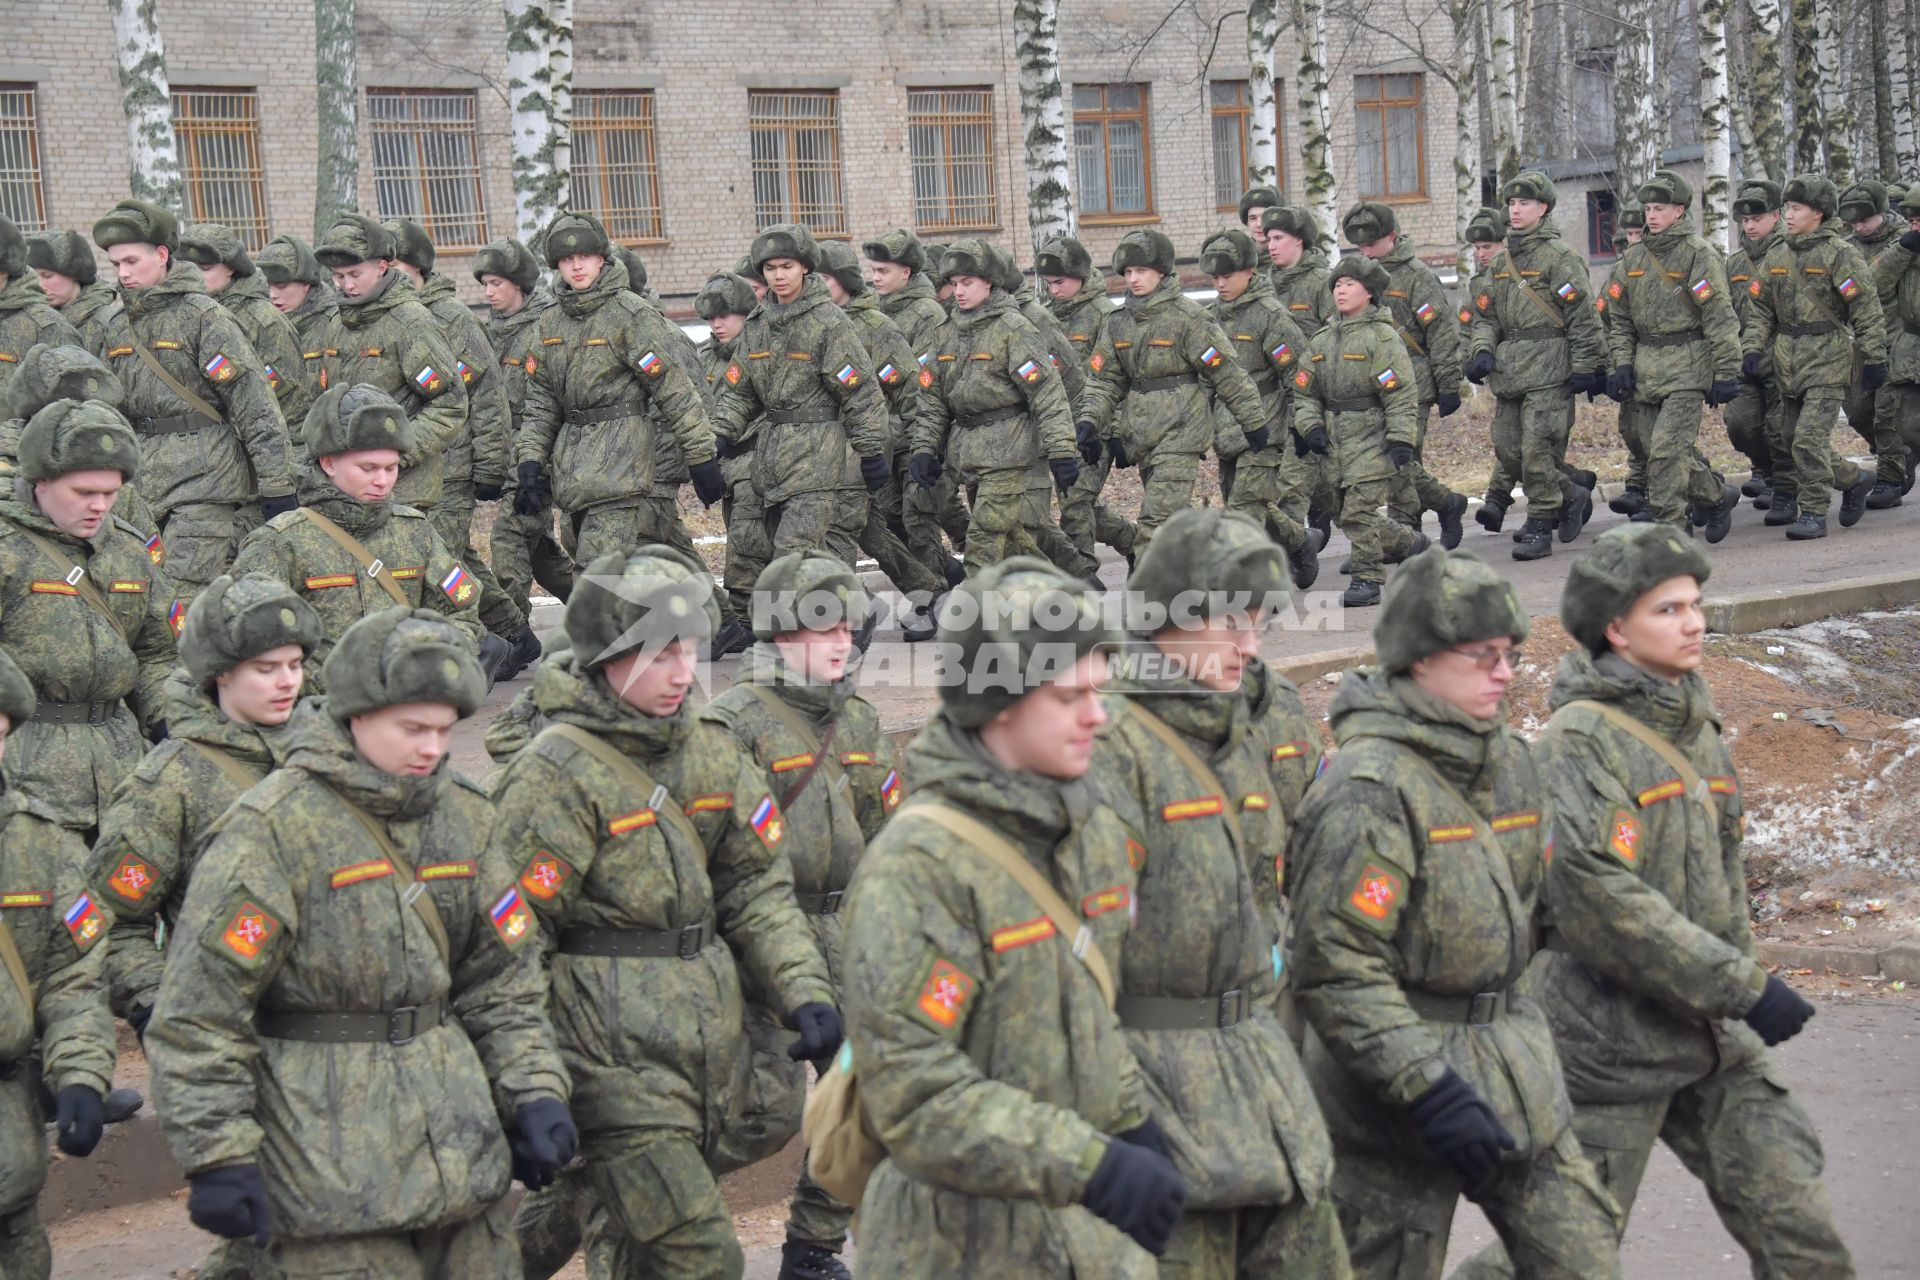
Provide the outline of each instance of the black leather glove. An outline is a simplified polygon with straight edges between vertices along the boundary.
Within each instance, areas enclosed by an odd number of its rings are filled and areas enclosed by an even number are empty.
[[[1920,228],[1913,228],[1903,233],[1899,240],[1900,246],[1908,252],[1914,254],[1920,254]]]
[[[1468,381],[1477,385],[1483,383],[1485,379],[1495,368],[1495,356],[1491,350],[1476,352],[1465,365],[1464,376]]]
[[[1062,459],[1048,459],[1048,465],[1058,490],[1063,494],[1069,491],[1079,476],[1080,466],[1077,458],[1070,457]]]
[[[526,461],[519,464],[517,470],[518,487],[514,504],[515,513],[524,516],[535,516],[546,510],[551,502],[551,494],[543,474],[543,464],[537,461]]]
[[[1266,447],[1269,441],[1270,435],[1269,430],[1263,426],[1245,434],[1249,452],[1256,452]]]
[[[1164,1131],[1150,1114],[1142,1124],[1114,1136],[1120,1141],[1151,1150],[1170,1161],[1172,1156],[1171,1145]]]
[[[1303,458],[1307,456],[1309,451],[1306,441],[1297,430],[1288,429],[1291,437],[1293,454],[1297,458]]]
[[[838,1051],[844,1037],[843,1026],[840,1015],[832,1005],[818,1002],[809,1002],[792,1011],[791,1019],[800,1037],[787,1048],[788,1056],[794,1060],[822,1062]]]
[[[256,1165],[243,1164],[209,1169],[190,1176],[189,1216],[194,1225],[223,1238],[238,1239],[250,1236],[263,1248],[268,1244],[271,1232],[271,1211],[263,1180]]]
[[[908,471],[912,483],[924,489],[930,490],[936,487],[943,470],[941,463],[935,456],[929,453],[916,453],[909,458]]]
[[[299,506],[296,494],[270,495],[262,494],[260,500],[266,518],[270,520],[279,515],[296,510]]]
[[[1705,402],[1710,406],[1726,405],[1737,399],[1740,393],[1740,386],[1737,380],[1716,380],[1710,386],[1705,397]]]
[[[1329,438],[1324,426],[1315,426],[1306,434],[1305,442],[1309,452],[1323,456],[1327,455],[1329,451]]]
[[[127,1020],[129,1024],[135,1031],[137,1036],[143,1039],[145,1031],[150,1022],[153,1011],[153,1006],[147,1005],[135,1008],[129,1014]]]
[[[876,493],[885,488],[891,476],[889,461],[884,455],[864,455],[859,458],[859,466],[863,481],[870,493]]]
[[[153,722],[148,732],[149,739],[152,744],[157,745],[168,740],[169,734],[167,722],[163,719]]]
[[[1084,465],[1091,468],[1099,463],[1103,450],[1103,446],[1097,435],[1097,429],[1092,421],[1082,421],[1075,424],[1076,445]]]
[[[1588,372],[1574,372],[1569,378],[1565,386],[1570,396],[1584,394],[1590,398],[1604,387],[1605,379],[1603,374]]]
[[[1414,450],[1412,446],[1403,442],[1393,442],[1388,444],[1386,451],[1389,459],[1397,470],[1403,470],[1414,461]]]
[[[1133,464],[1124,445],[1116,435],[1110,438],[1107,443],[1108,452],[1115,466],[1122,469],[1130,468]]]
[[[578,1146],[578,1134],[567,1105],[557,1099],[543,1098],[522,1105],[515,1110],[515,1131],[509,1135],[513,1177],[532,1191],[551,1185],[560,1170],[572,1161]]]
[[[1516,1140],[1499,1122],[1488,1103],[1471,1084],[1449,1067],[1441,1080],[1412,1104],[1412,1115],[1429,1147],[1458,1174],[1470,1193],[1497,1171],[1501,1152],[1517,1149]]]
[[[1621,365],[1614,368],[1608,377],[1607,392],[1610,397],[1618,401],[1623,401],[1636,390],[1636,381],[1633,365]]]
[[[476,483],[473,490],[475,499],[479,501],[497,501],[501,498],[503,491],[503,486],[499,484],[484,484]]]
[[[1120,1141],[1111,1141],[1081,1196],[1081,1203],[1156,1256],[1163,1254],[1184,1205],[1187,1189],[1184,1179],[1166,1158],[1147,1147]]]
[[[1874,392],[1884,386],[1888,378],[1889,368],[1885,362],[1864,364],[1862,368],[1861,381],[1862,390],[1866,392]]]
[[[57,1145],[62,1152],[79,1157],[89,1156],[101,1139],[104,1124],[102,1096],[88,1085],[68,1085],[59,1091],[56,1101]]]
[[[689,465],[689,473],[696,495],[703,504],[710,507],[725,497],[727,486],[716,460],[710,459]]]
[[[1769,974],[1759,1000],[1744,1016],[1744,1021],[1757,1032],[1768,1046],[1774,1046],[1797,1035],[1815,1011],[1813,1006],[1779,978]]]
[[[1436,402],[1439,417],[1444,418],[1449,417],[1460,409],[1462,402],[1459,395],[1450,391],[1436,391]]]
[[[1757,382],[1762,380],[1761,365],[1761,354],[1757,351],[1747,353],[1742,357],[1741,370],[1742,376],[1748,380]]]
[[[729,435],[722,433],[716,433],[716,449],[719,457],[731,459],[738,456],[746,450],[746,446],[740,441]]]

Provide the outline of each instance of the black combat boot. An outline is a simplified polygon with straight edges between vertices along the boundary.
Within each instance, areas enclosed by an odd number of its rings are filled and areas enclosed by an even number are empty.
[[[1609,508],[1617,514],[1632,516],[1643,510],[1648,509],[1648,501],[1645,492],[1636,488],[1629,487],[1608,501]]]
[[[1728,484],[1723,486],[1722,499],[1717,506],[1702,508],[1696,513],[1696,523],[1703,528],[1706,541],[1711,544],[1716,544],[1724,539],[1730,531],[1733,512],[1737,509],[1741,496],[1738,487]],[[1704,515],[1704,521],[1699,520],[1699,515]]]
[[[1476,521],[1490,533],[1497,533],[1502,529],[1510,505],[1489,500],[1484,501],[1475,517]]]
[[[1531,561],[1549,557],[1552,553],[1552,540],[1556,519],[1542,516],[1529,516],[1519,532],[1512,553],[1514,560]]]
[[[1573,496],[1564,503],[1557,522],[1557,530],[1560,541],[1569,543],[1576,539],[1591,518],[1593,507],[1591,490],[1583,488],[1576,488]]]
[[[1799,541],[1823,538],[1828,535],[1826,518],[1808,513],[1800,513],[1794,524],[1787,528],[1785,536],[1791,540]]]
[[[1382,594],[1381,585],[1376,583],[1351,582],[1342,595],[1343,608],[1357,608],[1377,606],[1380,602]]]
[[[837,1251],[815,1243],[788,1238],[782,1246],[782,1261],[776,1280],[851,1280],[851,1273],[839,1257]]]
[[[1840,525],[1845,528],[1851,528],[1859,522],[1868,506],[1868,499],[1875,486],[1874,475],[1863,472],[1859,480],[1844,493],[1838,517]]]
[[[1463,520],[1469,503],[1466,495],[1454,492],[1438,513],[1441,534],[1440,539],[1441,545],[1448,550],[1457,548],[1463,535]]]

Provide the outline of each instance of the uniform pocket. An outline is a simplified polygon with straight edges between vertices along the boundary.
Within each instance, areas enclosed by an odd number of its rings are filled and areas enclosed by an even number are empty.
[[[716,1183],[701,1153],[685,1139],[668,1138],[634,1150],[613,1152],[591,1164],[596,1190],[623,1232],[640,1241],[654,1241],[680,1225],[712,1218],[726,1220],[727,1213]]]

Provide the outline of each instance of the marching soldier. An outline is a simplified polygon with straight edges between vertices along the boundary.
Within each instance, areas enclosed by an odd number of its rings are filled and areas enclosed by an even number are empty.
[[[1898,326],[1888,326],[1893,333],[1890,380],[1885,393],[1894,401],[1894,419],[1908,444],[1920,448],[1920,183],[1907,190],[1902,206],[1910,224],[1890,252],[1882,255],[1875,267],[1876,283],[1890,315],[1897,316]]]
[[[0,395],[0,486],[10,485],[17,472],[17,455],[20,437],[33,415],[56,401],[66,399],[100,401],[117,409],[125,397],[124,387],[100,359],[79,346],[35,346],[24,353],[13,375]],[[141,538],[154,565],[164,564],[164,549],[148,506],[131,481],[123,484],[113,506],[119,523]]]
[[[1304,336],[1310,338],[1335,314],[1330,288],[1330,264],[1322,247],[1323,237],[1311,211],[1301,206],[1278,205],[1262,215],[1262,229],[1269,260],[1274,295],[1285,305]],[[1309,523],[1321,531],[1324,540],[1330,539],[1332,523],[1338,511],[1338,496],[1327,458],[1310,452],[1304,458],[1308,471]]]
[[[728,488],[721,505],[727,533],[723,580],[731,608],[715,640],[712,656],[715,660],[750,647],[754,639],[750,625],[753,585],[773,557],[765,522],[764,505],[753,482],[753,447],[763,425],[757,421],[721,455],[720,465]],[[699,353],[710,403],[719,396],[726,369],[733,363],[747,318],[758,304],[749,277],[736,273],[718,273],[705,283],[695,300],[696,310],[711,330]]]
[[[292,323],[300,347],[300,367],[295,375],[302,379],[310,402],[324,389],[320,377],[330,328],[337,320],[338,306],[328,274],[306,242],[290,234],[274,238],[253,257],[254,265],[266,277],[268,301]],[[289,431],[295,430],[305,417],[289,420]]]
[[[1084,245],[1072,236],[1057,236],[1042,245],[1036,258],[1036,273],[1047,288],[1049,310],[1063,331],[1083,370],[1091,373],[1090,360],[1105,336],[1106,320],[1112,309],[1107,297],[1105,275],[1096,270]],[[1112,457],[1103,449],[1089,465],[1083,453],[1081,475],[1061,501],[1059,523],[1063,532],[1081,553],[1093,559],[1096,541],[1112,547],[1132,564],[1135,525],[1099,499],[1112,465]]]
[[[1483,206],[1468,220],[1462,235],[1471,252],[1475,269],[1465,288],[1459,318],[1471,341],[1471,329],[1479,298],[1486,297],[1491,301],[1490,287],[1492,263],[1501,252],[1509,227],[1505,209]],[[1496,450],[1485,498],[1475,516],[1477,522],[1490,533],[1500,532],[1511,504],[1516,478],[1502,463]],[[1471,353],[1463,375],[1472,381]]]
[[[1914,455],[1910,455],[1891,407],[1893,397],[1863,387],[1858,371],[1848,389],[1845,408],[1847,419],[1872,447],[1876,457],[1875,485],[1866,502],[1869,509],[1884,509],[1900,505],[1899,499],[1914,486]],[[1869,179],[1854,184],[1841,193],[1834,216],[1852,228],[1847,238],[1866,258],[1871,272],[1909,227],[1897,208],[1898,199],[1884,183]],[[1890,344],[1899,328],[1886,296],[1881,299],[1883,312],[1887,314],[1887,337]],[[1880,407],[1884,398],[1890,407]]]
[[[1637,522],[1652,522],[1654,515],[1648,499],[1647,460],[1654,413],[1633,395],[1617,386],[1610,372],[1606,394],[1619,405],[1617,430],[1627,451],[1628,465],[1621,492],[1608,501],[1609,508]],[[1612,241],[1616,261],[1629,245],[1639,244],[1646,234],[1645,210],[1634,199],[1628,198],[1617,207],[1616,228]],[[1601,314],[1603,329],[1609,336],[1609,360],[1611,356],[1612,315],[1607,309],[1607,291],[1603,290],[1603,296],[1596,300],[1596,309]]]
[[[12,221],[0,214],[0,388],[4,388],[25,352],[35,345],[82,345],[78,333],[50,302],[30,264],[29,243]]]
[[[692,476],[672,432],[661,425],[656,411],[654,474],[635,510],[637,518],[633,545],[655,544],[668,545],[688,555],[695,555],[692,536],[679,512],[679,492]],[[646,269],[636,250],[617,245],[613,253],[628,270],[628,288],[660,323],[660,330],[676,365],[684,370],[697,389],[701,389],[699,353],[691,340],[679,326],[667,319],[659,304],[659,293],[646,286]],[[729,610],[722,600],[723,617]]]
[[[232,229],[217,223],[202,223],[181,237],[181,256],[199,268],[206,290],[232,315],[261,361],[286,424],[302,423],[313,398],[298,371],[303,367],[298,337],[290,321],[269,300],[267,283]]]
[[[1795,493],[1789,445],[1781,433],[1780,398],[1769,360],[1763,352],[1758,378],[1748,378],[1743,371],[1740,395],[1723,410],[1730,440],[1753,464],[1753,473],[1741,493],[1754,499],[1755,509],[1770,510],[1776,500],[1785,500],[1790,507]],[[1741,225],[1740,245],[1727,258],[1727,270],[1736,314],[1744,328],[1750,321],[1753,281],[1764,274],[1760,264],[1785,235],[1780,229],[1781,187],[1766,180],[1743,181],[1731,206]],[[1773,523],[1791,523],[1789,516]]]
[[[101,359],[105,356],[107,330],[112,317],[123,306],[113,284],[97,279],[97,265],[92,246],[75,230],[41,232],[28,237],[28,263],[34,270],[49,301],[80,337],[79,345]]]

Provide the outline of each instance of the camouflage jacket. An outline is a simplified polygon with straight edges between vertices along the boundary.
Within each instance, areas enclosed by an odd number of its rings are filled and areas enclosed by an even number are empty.
[[[916,272],[908,278],[907,283],[894,293],[878,297],[878,305],[905,333],[916,354],[925,352],[930,347],[935,332],[948,317],[948,308],[939,298],[934,284],[924,272]]]
[[[58,309],[62,318],[80,335],[80,345],[104,361],[106,357],[109,330],[114,317],[122,308],[119,290],[105,281],[97,281],[83,287],[73,301]]]
[[[1907,383],[1920,382],[1920,256],[1906,249],[1896,241],[1894,247],[1876,260],[1874,271],[1879,292],[1891,301],[1885,306],[1889,317],[1889,328],[1893,333],[1891,348],[1891,375],[1894,380]]]
[[[1799,396],[1816,387],[1844,388],[1852,384],[1855,353],[1867,364],[1887,361],[1886,327],[1875,279],[1861,251],[1828,226],[1813,232],[1787,236],[1766,254],[1749,286],[1751,304],[1744,336],[1744,349],[1766,353],[1783,396]]]
[[[653,478],[650,488],[651,496],[677,499],[679,487],[690,479],[690,471],[676,437],[662,418],[657,400],[648,408],[654,423],[655,458]],[[698,349],[681,326],[667,317],[661,307],[658,294],[650,288],[635,295],[659,317],[670,358],[678,368],[684,370],[697,391],[705,391],[699,372],[702,367]],[[704,394],[700,397],[703,407],[711,408],[711,399]]]
[[[305,302],[286,317],[294,326],[301,350],[301,375],[310,398],[316,398],[324,388],[322,374],[325,364],[326,345],[337,320],[339,309],[337,296],[330,286],[318,285],[312,287]],[[290,434],[297,437],[304,423],[288,422]]]
[[[1270,269],[1270,279],[1275,296],[1281,300],[1303,333],[1310,335],[1336,315],[1331,295],[1330,271],[1325,254],[1315,250],[1305,253],[1295,267],[1283,269],[1276,266]]]
[[[471,405],[465,383],[456,371],[457,359],[443,336],[442,328],[422,304],[408,276],[394,267],[369,293],[357,299],[337,298],[337,313],[324,345],[320,386],[367,384],[386,392],[404,409],[416,433],[414,450],[402,457],[402,472],[393,492],[394,501],[426,510],[438,500],[446,474],[446,455],[465,433]]]
[[[1496,363],[1487,385],[1498,396],[1517,397],[1527,392],[1563,386],[1571,375],[1604,369],[1608,356],[1585,261],[1564,242],[1550,220],[1528,232],[1510,232],[1505,246],[1472,293],[1472,317],[1467,354],[1493,353]]]
[[[921,386],[912,433],[912,451],[944,458],[947,464],[973,477],[988,471],[1030,468],[1039,460],[1074,457],[1074,430],[1064,385],[1040,336],[1006,293],[996,287],[974,311],[955,310],[948,322],[936,332],[919,375]],[[974,418],[993,418],[974,425]]]
[[[710,406],[716,401],[721,390],[725,388],[724,373],[734,360],[736,344],[722,343],[710,334],[697,348]],[[751,481],[753,465],[753,444],[762,429],[759,419],[755,419],[730,455],[719,459],[722,473],[729,487]]]
[[[303,373],[304,363],[297,333],[290,320],[271,305],[264,276],[257,274],[233,279],[227,287],[213,297],[232,315],[260,360],[290,434],[298,434],[315,394],[307,388]]]
[[[355,621],[398,604],[380,583],[364,572],[360,562],[303,513],[309,508],[330,519],[384,565],[412,607],[439,611],[466,634],[477,649],[484,632],[479,619],[480,586],[441,540],[423,511],[388,500],[372,504],[349,498],[317,472],[313,481],[302,490],[302,508],[276,517],[247,536],[234,560],[233,576],[259,571],[286,583],[316,609],[325,627],[325,636],[305,664],[305,693],[323,693],[319,672],[333,645]]]
[[[1104,281],[1097,277],[1084,283],[1080,292],[1064,300],[1049,299],[1046,305],[1063,330],[1078,356],[1082,369],[1090,373],[1090,359],[1104,338],[1107,320],[1113,309],[1104,291]]]
[[[1299,999],[1312,1027],[1305,1058],[1330,1129],[1342,1146],[1390,1155],[1426,1150],[1406,1107],[1438,1083],[1449,1066],[1475,1088],[1519,1146],[1503,1159],[1523,1164],[1554,1146],[1570,1124],[1571,1110],[1545,1015],[1526,995],[1509,994],[1506,1007],[1485,1025],[1469,1025],[1465,1016],[1423,1017],[1411,1001],[1509,991],[1530,960],[1546,870],[1546,792],[1525,742],[1499,721],[1473,720],[1411,682],[1366,667],[1347,674],[1330,713],[1339,751],[1306,795],[1294,832],[1294,977]]]
[[[1743,340],[1746,326],[1750,323],[1753,297],[1752,286],[1755,278],[1765,275],[1759,264],[1775,246],[1783,242],[1785,235],[1782,225],[1777,227],[1759,241],[1749,241],[1742,233],[1740,246],[1728,255],[1726,264],[1730,291],[1736,314],[1742,326]],[[1771,352],[1762,352],[1761,368],[1764,378],[1772,377]],[[1601,315],[1604,323],[1605,316],[1603,296]]]
[[[168,619],[186,608],[130,526],[111,520],[88,542],[67,535],[34,508],[11,496],[0,498],[0,643],[31,681],[41,706],[36,718],[11,732],[0,768],[8,791],[32,797],[46,815],[75,831],[97,827],[112,789],[138,762],[146,747],[143,733],[165,720],[161,689],[175,662],[174,632]],[[69,585],[62,570],[21,532],[28,530],[53,543],[92,583],[114,612],[112,623]],[[101,704],[101,723],[73,723],[50,723],[54,704]]]
[[[1554,815],[1554,856],[1547,870],[1547,899],[1557,941],[1536,958],[1529,981],[1553,1022],[1570,1088],[1584,1102],[1633,1102],[1666,1097],[1723,1067],[1760,1055],[1762,1043],[1739,1019],[1757,1001],[1767,974],[1754,957],[1741,840],[1743,807],[1734,770],[1705,682],[1695,673],[1676,685],[1638,671],[1619,658],[1575,650],[1563,659],[1550,696],[1555,712],[1539,748]],[[1636,718],[1674,746],[1707,781],[1707,796],[1689,795],[1659,754],[1588,707],[1568,705],[1581,701],[1603,703]]]
[[[438,272],[428,274],[417,295],[420,302],[439,325],[442,336],[454,357],[453,372],[466,384],[470,411],[462,432],[448,445],[445,456],[445,483],[463,492],[475,485],[501,486],[512,469],[511,423],[503,381],[498,375],[498,363],[485,331],[472,310],[458,298],[453,280]]]
[[[235,319],[206,292],[198,269],[181,259],[155,286],[122,293],[123,306],[107,323],[105,360],[127,392],[120,406],[142,439],[141,488],[162,520],[176,507],[196,503],[241,504],[259,495],[284,496],[296,491],[289,433],[264,366]],[[222,423],[208,422],[149,369],[135,353],[135,343],[144,345],[175,380],[222,413]],[[187,429],[156,432],[151,420],[171,420]]]
[[[1418,428],[1419,402],[1415,384],[1407,374],[1412,362],[1394,327],[1377,307],[1370,307],[1351,317],[1337,315],[1310,340],[1307,359],[1295,369],[1294,429],[1304,438],[1316,428],[1325,428],[1329,439],[1328,461],[1335,467],[1339,486],[1389,478],[1395,471],[1386,449],[1390,443],[1414,444]]]
[[[1080,411],[1102,437],[1119,436],[1137,461],[1149,461],[1154,453],[1197,455],[1224,445],[1223,457],[1245,452],[1244,433],[1263,427],[1267,416],[1258,391],[1231,355],[1230,343],[1208,309],[1182,295],[1177,277],[1169,276],[1147,297],[1128,296],[1122,306],[1107,315],[1106,339],[1089,360],[1092,373]],[[1209,402],[1220,404],[1232,422],[1232,429],[1216,429]]]
[[[113,945],[106,964],[114,1013],[124,1017],[155,1004],[166,957],[155,941],[155,921],[164,922],[170,939],[186,899],[189,881],[213,823],[245,789],[204,752],[209,749],[225,756],[257,782],[273,768],[282,733],[236,722],[223,715],[210,692],[195,685],[181,667],[166,680],[164,700],[169,739],[153,747],[113,791],[85,874],[89,889],[114,912]]]
[[[873,291],[869,290],[850,298],[843,309],[854,321],[866,349],[867,362],[881,386],[893,427],[890,437],[892,453],[906,450],[919,389],[917,352],[899,325],[887,315]]]
[[[674,355],[676,334],[661,314],[628,289],[625,266],[610,260],[587,290],[558,289],[557,304],[538,315],[526,359],[527,391],[515,440],[516,462],[544,462],[557,507],[568,513],[647,496],[654,477],[656,423],[663,423],[675,434],[686,462],[699,463],[715,457],[713,429],[692,368],[682,368]]]
[[[445,765],[425,778],[385,774],[364,760],[322,701],[301,704],[288,726],[286,763],[223,814],[193,876],[146,1040],[160,1125],[181,1167],[190,1173],[228,1164],[256,1163],[266,1182],[277,1233],[296,1239],[421,1230],[476,1216],[510,1185],[509,1133],[516,1108],[539,1099],[566,1099],[570,1090],[546,1012],[547,987],[534,920],[488,841],[496,818],[484,794]],[[317,1013],[443,1006],[442,1020],[405,1043],[312,1043],[266,1036],[255,1029],[255,1011]],[[418,879],[404,877],[346,805],[349,801],[380,825]],[[425,892],[450,944],[444,957],[412,892]]]
[[[1899,238],[1910,228],[1907,221],[1898,210],[1890,210],[1883,218],[1880,228],[1866,236],[1855,233],[1846,234],[1844,238],[1858,249],[1868,262],[1870,273],[1876,274],[1880,262],[1897,251]],[[1882,290],[1880,296],[1890,342],[1900,330],[1892,293]]]
[[[575,1087],[576,1119],[585,1134],[655,1127],[692,1135],[696,1142],[725,1123],[734,1106],[733,1064],[746,1054],[738,971],[784,1015],[804,1003],[835,1001],[825,964],[793,896],[793,878],[781,848],[788,828],[761,770],[726,729],[699,720],[685,704],[670,718],[649,717],[621,702],[600,674],[582,669],[570,653],[542,661],[532,699],[547,724],[571,724],[596,736],[639,766],[666,794],[639,795],[630,779],[548,727],[513,757],[492,787],[499,816],[492,852],[520,872],[519,888],[557,938],[572,928],[672,931],[714,920],[719,934],[693,959],[618,959],[569,953],[564,941],[552,957],[554,1018]],[[689,848],[678,824],[656,812],[661,804],[679,804],[704,847]]]
[[[29,270],[0,287],[0,388],[4,386],[27,351],[34,345],[84,345],[74,326],[49,302],[34,273]]]
[[[1291,445],[1293,372],[1310,345],[1284,304],[1275,297],[1265,275],[1255,272],[1246,290],[1231,303],[1216,299],[1210,306],[1219,325],[1231,340],[1233,360],[1247,373],[1267,410],[1263,423],[1269,431],[1268,447],[1242,455],[1239,465],[1286,466],[1293,457]],[[1238,430],[1224,406],[1215,404],[1216,431],[1230,438]]]
[[[1025,281],[1013,296],[1021,315],[1033,325],[1061,376],[1071,410],[1078,416],[1078,407],[1087,379],[1086,359],[1070,339],[1064,326],[1049,308],[1038,300],[1030,284]]]
[[[1462,379],[1463,337],[1453,309],[1435,271],[1416,256],[1411,238],[1402,236],[1393,250],[1377,262],[1388,272],[1389,284],[1378,305],[1394,326],[1412,358],[1416,376],[1420,405],[1434,404],[1438,391],[1457,392]]]
[[[750,425],[759,418],[752,477],[767,504],[777,504],[799,494],[860,486],[858,458],[891,453],[886,403],[859,329],[833,302],[821,278],[809,275],[796,301],[780,305],[771,294],[748,318],[714,406],[714,430],[736,442],[749,438]]]
[[[1609,317],[1607,334],[1612,367],[1632,366],[1636,373],[1635,399],[1650,404],[1676,392],[1705,392],[1713,382],[1736,380],[1741,362],[1741,325],[1731,306],[1724,262],[1720,254],[1694,231],[1691,219],[1683,217],[1666,231],[1627,246],[1614,263],[1606,289]]]
[[[524,414],[528,385],[526,362],[538,348],[537,322],[543,313],[555,305],[553,297],[543,285],[535,289],[518,311],[505,315],[491,312],[486,324],[486,335],[498,361],[498,371],[509,420],[510,437],[515,443],[515,456],[517,460],[517,438]]]
[[[865,1108],[889,1153],[868,1185],[861,1210],[863,1260],[872,1251],[910,1277],[973,1275],[1151,1277],[1152,1263],[1131,1241],[1077,1204],[1110,1139],[1145,1121],[1151,1105],[1123,1033],[1087,969],[1017,881],[969,846],[913,813],[909,804],[875,837],[854,880],[845,949],[848,1041]],[[977,739],[937,713],[906,751],[906,771],[918,793],[949,804],[991,827],[1032,860],[1069,903],[1082,904],[1087,930],[1117,972],[1131,913],[1108,905],[1130,899],[1134,885],[1127,825],[1087,780],[1067,784],[1002,769]]]

